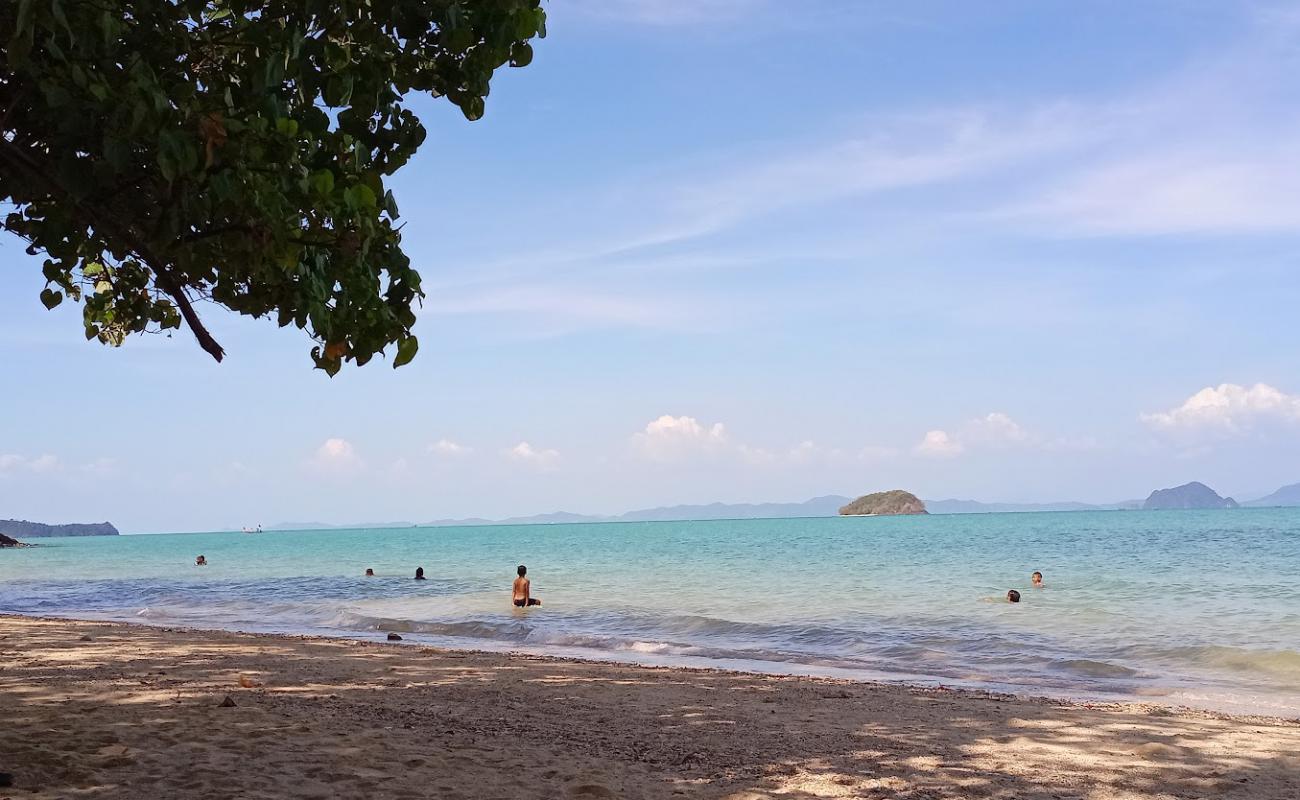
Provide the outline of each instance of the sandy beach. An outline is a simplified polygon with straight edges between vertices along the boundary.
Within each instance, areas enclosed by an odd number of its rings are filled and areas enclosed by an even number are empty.
[[[12,773],[12,787],[0,787],[0,798],[580,798],[1083,798],[1300,797],[1300,722],[1131,705],[1098,707],[955,691],[675,668],[652,668],[536,657],[438,650],[405,644],[174,630],[108,623],[0,617],[0,719],[4,720],[0,773]]]

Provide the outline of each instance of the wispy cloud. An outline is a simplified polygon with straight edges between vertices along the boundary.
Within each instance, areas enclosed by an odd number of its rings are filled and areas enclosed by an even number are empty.
[[[57,457],[51,454],[45,454],[34,457],[29,457],[17,454],[0,454],[0,476],[23,471],[38,473],[50,473],[60,468],[61,462]]]

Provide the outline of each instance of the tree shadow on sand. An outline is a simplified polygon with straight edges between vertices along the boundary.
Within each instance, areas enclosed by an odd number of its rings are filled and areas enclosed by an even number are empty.
[[[660,669],[345,641],[179,632],[108,624],[0,618],[0,719],[5,722],[0,771],[16,773],[16,797],[434,797],[805,798],[1045,798],[1300,797],[1300,724],[1133,706],[1096,708],[968,693],[698,670]]]

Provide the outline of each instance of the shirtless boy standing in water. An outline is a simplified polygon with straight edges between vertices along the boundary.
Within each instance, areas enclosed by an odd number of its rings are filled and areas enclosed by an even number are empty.
[[[518,577],[514,580],[513,587],[513,605],[517,607],[536,606],[541,606],[541,600],[530,597],[530,582],[526,575],[527,571],[526,566],[520,565],[517,569],[517,573]]]

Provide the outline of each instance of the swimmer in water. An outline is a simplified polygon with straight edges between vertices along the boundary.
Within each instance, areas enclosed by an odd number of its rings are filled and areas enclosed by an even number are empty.
[[[1043,574],[1039,571],[1034,571],[1031,576],[1031,581],[1034,588],[1043,588]]]
[[[414,579],[417,580],[426,580],[424,573],[424,569],[421,567],[417,567]]]
[[[1020,603],[1020,593],[1016,590],[1012,589],[1007,594],[1007,601],[1010,603]]]
[[[375,575],[373,568],[367,568],[365,571],[365,577],[374,577]]]
[[[196,566],[206,566],[207,562],[204,555],[198,555],[195,562]]]
[[[514,607],[541,606],[541,600],[530,596],[530,580],[526,577],[527,567],[521,564],[517,569],[517,578],[513,581],[512,600]]]

